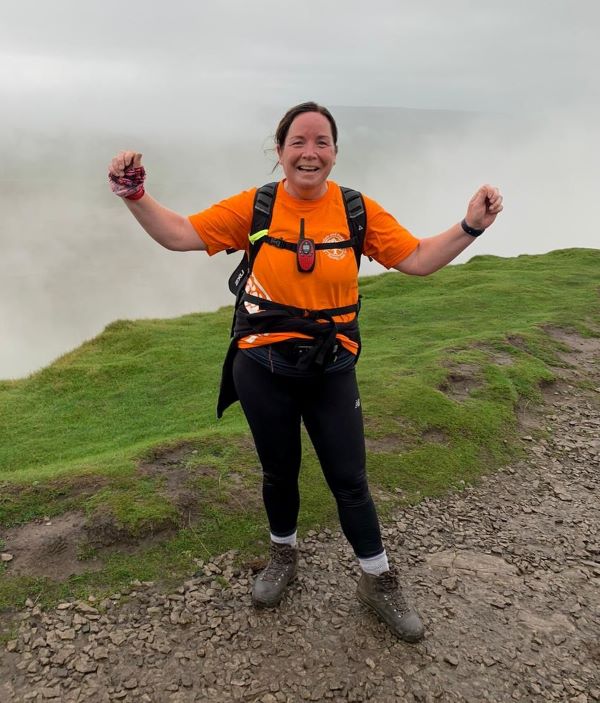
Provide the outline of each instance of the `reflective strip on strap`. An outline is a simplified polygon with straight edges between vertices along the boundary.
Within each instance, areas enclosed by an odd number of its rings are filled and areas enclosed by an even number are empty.
[[[264,229],[251,234],[249,234],[249,241],[253,244],[258,240],[263,237],[267,235],[268,235],[268,229]]]

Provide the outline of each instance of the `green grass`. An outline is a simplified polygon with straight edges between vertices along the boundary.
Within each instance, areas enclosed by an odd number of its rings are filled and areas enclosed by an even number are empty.
[[[221,363],[228,343],[231,308],[212,313],[189,315],[172,320],[118,321],[108,326],[103,333],[25,380],[0,381],[0,525],[9,526],[80,509],[89,521],[106,514],[126,533],[137,538],[170,526],[170,537],[135,554],[113,553],[102,571],[82,574],[57,585],[46,580],[11,577],[9,569],[0,574],[0,608],[22,602],[29,594],[48,602],[67,595],[118,588],[129,580],[176,577],[194,570],[194,560],[233,548],[246,555],[260,550],[267,534],[259,498],[260,471],[239,406],[229,409],[221,422],[214,419]],[[390,449],[369,453],[369,471],[373,487],[411,502],[455,488],[508,461],[517,452],[515,408],[519,400],[540,401],[540,384],[553,379],[552,365],[560,365],[556,343],[543,331],[546,325],[567,327],[589,336],[600,328],[599,292],[600,250],[573,249],[507,259],[484,255],[422,279],[393,273],[362,279],[361,328],[364,346],[358,372],[368,437],[391,442]],[[325,486],[313,451],[306,447],[301,479],[302,507],[300,530],[336,522],[335,505]],[[182,472],[184,485],[199,498],[196,519],[186,523],[168,488],[174,469]],[[176,447],[184,441],[190,446],[179,460],[148,476],[137,469],[161,447]],[[467,368],[478,384],[460,403],[441,391],[455,369]],[[424,441],[423,434],[432,429],[442,434],[444,443]],[[92,560],[96,550],[83,546],[81,556]]]

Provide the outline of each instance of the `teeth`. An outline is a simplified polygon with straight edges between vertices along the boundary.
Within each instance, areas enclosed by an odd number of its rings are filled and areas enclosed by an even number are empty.
[[[318,170],[318,168],[316,167],[308,167],[301,166],[300,165],[299,170],[301,170],[313,172]]]

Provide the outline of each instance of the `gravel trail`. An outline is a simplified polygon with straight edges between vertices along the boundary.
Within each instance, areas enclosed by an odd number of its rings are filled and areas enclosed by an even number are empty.
[[[571,369],[556,369],[563,378],[546,391],[546,404],[536,419],[546,438],[541,438],[530,417],[522,438],[526,458],[456,494],[401,511],[383,532],[386,547],[427,626],[426,638],[415,646],[398,641],[353,597],[359,571],[349,547],[337,532],[310,533],[300,542],[299,577],[276,611],[255,611],[250,602],[252,570],[236,568],[230,552],[204,565],[204,575],[185,582],[173,593],[162,592],[152,584],[133,583],[130,590],[100,602],[68,602],[44,613],[31,601],[20,615],[17,637],[0,650],[0,701],[140,701],[144,702],[251,701],[266,703],[309,701],[444,701],[569,701],[583,703],[600,700],[600,478],[600,340],[581,342],[572,337]],[[573,385],[585,378],[586,389]]]

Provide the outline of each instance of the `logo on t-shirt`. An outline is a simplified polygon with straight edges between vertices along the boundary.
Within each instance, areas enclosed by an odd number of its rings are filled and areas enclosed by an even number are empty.
[[[324,252],[331,258],[335,260],[340,260],[346,255],[346,251],[345,247],[340,249],[325,249]],[[345,238],[339,233],[332,233],[324,237],[323,242],[327,243],[332,242],[339,242],[344,241]]]

